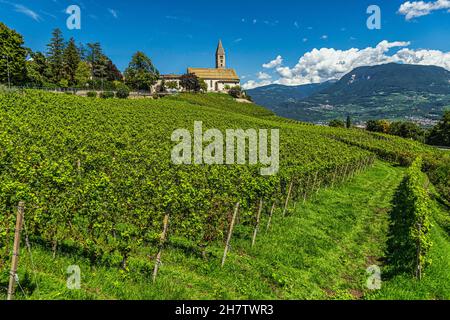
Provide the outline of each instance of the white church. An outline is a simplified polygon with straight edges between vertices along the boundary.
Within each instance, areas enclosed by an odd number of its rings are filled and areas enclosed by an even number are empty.
[[[235,70],[230,68],[226,68],[226,55],[221,40],[219,40],[215,56],[216,64],[216,68],[193,68],[191,67],[187,68],[187,73],[194,74],[199,78],[205,81],[208,88],[208,92],[221,92],[225,91],[229,88],[240,85],[240,80]],[[179,88],[181,75],[167,74],[169,75],[161,75],[155,87],[160,86],[163,80],[167,83],[172,81],[177,83]]]

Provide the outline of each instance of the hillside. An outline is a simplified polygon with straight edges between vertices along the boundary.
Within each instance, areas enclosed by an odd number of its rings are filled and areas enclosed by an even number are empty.
[[[325,83],[294,86],[288,86],[276,84],[254,88],[256,89],[247,90],[247,92],[257,104],[264,106],[275,112],[275,113],[282,112],[282,103],[291,103],[303,100],[318,92],[327,88],[332,85],[335,81],[323,82]]]
[[[450,72],[443,68],[435,66],[425,66],[390,63],[388,64],[364,67],[357,68],[347,74],[334,84],[316,95],[327,95],[330,103],[349,103],[358,97],[382,94],[389,94],[407,92],[413,91],[414,92],[446,95],[450,94]]]
[[[424,125],[431,125],[440,118],[446,108],[450,108],[450,72],[440,67],[398,64],[392,63],[389,64],[356,68],[338,81],[304,97],[298,98],[291,94],[289,90],[278,90],[278,99],[273,94],[270,101],[259,100],[257,91],[256,96],[256,101],[274,111],[279,115],[299,120],[322,123],[335,118],[345,118],[348,114],[358,121],[364,121],[370,119],[383,118],[395,120],[412,120]],[[258,88],[260,93],[265,89]],[[252,95],[252,89],[248,93]]]
[[[20,298],[65,299],[69,298],[120,299],[253,298],[359,298],[366,293],[362,288],[368,257],[382,258],[391,199],[404,170],[379,161],[376,157],[397,165],[408,165],[418,156],[424,157],[430,179],[442,194],[435,197],[445,203],[450,168],[447,154],[413,141],[355,130],[347,130],[301,124],[274,116],[272,112],[255,105],[239,103],[226,94],[186,94],[155,100],[95,99],[32,91],[0,93],[0,214],[1,289],[8,279],[9,248],[18,201],[25,201],[25,232],[33,253],[34,264],[26,254],[18,269],[23,291],[18,293]],[[280,129],[279,173],[272,176],[260,175],[261,165],[176,165],[171,161],[172,133],[178,129],[194,130],[194,121],[202,121],[204,129]],[[75,263],[83,269],[83,291],[70,291],[65,288],[66,267]],[[239,202],[239,213],[229,256],[224,268],[220,268],[220,261],[234,208]],[[162,263],[156,284],[150,284],[158,248],[164,248]],[[170,216],[168,241],[163,245],[159,244],[165,214]],[[256,247],[251,248],[251,240],[257,221],[256,212],[262,212]],[[426,288],[430,298],[448,297],[448,291]],[[273,205],[273,234],[264,231]],[[445,228],[445,218],[437,224]]]

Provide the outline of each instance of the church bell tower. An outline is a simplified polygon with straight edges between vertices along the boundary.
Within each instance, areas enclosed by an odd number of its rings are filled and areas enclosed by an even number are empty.
[[[218,46],[216,52],[216,68],[218,69],[222,69],[226,68],[225,51],[222,44],[221,40],[219,40]]]

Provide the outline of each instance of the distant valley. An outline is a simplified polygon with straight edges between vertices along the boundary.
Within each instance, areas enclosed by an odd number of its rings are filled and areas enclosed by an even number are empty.
[[[425,126],[433,125],[441,118],[444,110],[450,107],[450,72],[443,68],[432,66],[425,66],[389,63],[382,65],[356,68],[338,81],[331,81],[319,84],[312,84],[296,86],[271,85],[257,88],[247,91],[256,103],[266,107],[273,111],[278,115],[303,121],[312,122],[322,124],[337,118],[344,119],[349,114],[356,123],[362,123],[370,119],[406,120],[415,122]]]

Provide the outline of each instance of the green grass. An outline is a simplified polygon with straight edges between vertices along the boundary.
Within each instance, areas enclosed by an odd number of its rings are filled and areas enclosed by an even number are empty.
[[[382,299],[421,300],[450,299],[450,238],[449,234],[450,216],[447,210],[434,201],[434,210],[433,225],[431,231],[431,238],[433,245],[429,253],[432,263],[425,271],[424,277],[419,281],[406,274],[397,275],[384,281],[381,290],[367,296],[368,299]],[[387,274],[390,269],[387,265],[385,270]]]
[[[255,247],[251,248],[251,228],[239,225],[233,235],[231,250],[224,268],[219,267],[224,245],[217,244],[208,249],[208,255],[206,260],[185,240],[173,239],[163,253],[162,264],[156,283],[152,284],[151,275],[154,263],[155,248],[142,248],[141,256],[130,258],[128,271],[102,264],[92,265],[87,258],[71,253],[58,253],[56,259],[52,259],[51,250],[32,244],[34,267],[31,263],[29,254],[23,253],[20,263],[19,274],[25,295],[18,289],[18,298],[45,299],[303,299],[418,298],[449,298],[449,282],[450,243],[448,237],[437,224],[433,230],[434,246],[432,252],[433,264],[427,271],[426,278],[419,284],[408,277],[400,276],[383,283],[382,290],[376,293],[370,292],[365,285],[367,278],[366,269],[369,265],[380,264],[384,254],[389,222],[389,211],[393,194],[403,176],[403,169],[377,161],[374,167],[342,185],[322,190],[316,196],[305,203],[297,203],[295,209],[291,206],[287,217],[281,218],[281,210],[277,210],[273,219],[272,228],[266,233],[267,214],[263,219]],[[66,290],[66,270],[69,265],[79,265],[82,272],[82,290]],[[8,274],[5,270],[0,276],[0,285],[3,289],[7,283]],[[0,296],[5,295],[2,289]]]

